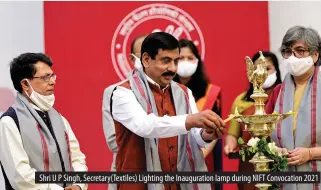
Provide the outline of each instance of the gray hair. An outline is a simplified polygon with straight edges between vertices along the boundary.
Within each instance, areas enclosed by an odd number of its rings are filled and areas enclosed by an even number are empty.
[[[283,38],[281,48],[280,47],[281,50],[287,48],[297,41],[302,41],[306,43],[308,46],[311,54],[312,53],[319,52],[320,55],[321,51],[321,40],[320,36],[317,31],[317,30],[314,29],[309,27],[298,26],[294,26],[289,29],[288,30]]]

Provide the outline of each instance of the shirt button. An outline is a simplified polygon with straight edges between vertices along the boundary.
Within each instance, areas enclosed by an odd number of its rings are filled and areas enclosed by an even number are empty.
[[[173,150],[174,148],[175,147],[171,146],[170,145],[169,150]]]

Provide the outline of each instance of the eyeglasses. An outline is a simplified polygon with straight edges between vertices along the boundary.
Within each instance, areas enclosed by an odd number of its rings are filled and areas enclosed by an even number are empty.
[[[46,82],[49,82],[52,77],[55,81],[57,77],[56,74],[52,73],[54,74],[48,74],[43,76],[35,77],[31,77],[34,78],[38,78]]]
[[[282,53],[283,58],[287,59],[288,58],[292,55],[293,55],[298,58],[300,58],[304,57],[305,53],[306,52],[310,52],[310,50],[308,49],[297,48],[297,49],[286,48],[281,50],[281,55]]]

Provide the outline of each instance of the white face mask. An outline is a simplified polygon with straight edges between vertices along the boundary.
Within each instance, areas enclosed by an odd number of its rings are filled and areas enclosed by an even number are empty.
[[[288,59],[284,59],[284,61],[285,67],[290,74],[294,76],[300,76],[307,72],[313,65],[314,64],[313,60],[311,56],[304,58],[298,58],[292,55]]]
[[[268,76],[263,85],[263,88],[266,89],[267,89],[274,85],[277,79],[277,77],[276,72],[277,74],[276,70],[275,72],[269,75]]]
[[[135,60],[134,67],[138,70],[142,68],[142,65],[140,60],[136,55],[132,54],[133,57],[134,55]]]
[[[36,92],[32,87],[27,78],[26,80],[31,88],[32,90],[32,92],[30,96],[25,90],[25,92],[28,96],[33,102],[36,105],[42,110],[44,111],[48,111],[53,106],[55,101],[55,97],[54,94],[48,95],[49,96],[42,95]]]
[[[198,60],[196,58],[196,62],[194,63],[187,61],[180,61],[178,64],[177,74],[182,77],[188,77],[192,76],[195,72],[197,68],[198,64]]]

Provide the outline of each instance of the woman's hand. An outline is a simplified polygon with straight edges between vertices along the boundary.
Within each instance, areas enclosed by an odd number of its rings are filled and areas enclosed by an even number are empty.
[[[235,152],[235,150],[237,147],[237,141],[236,137],[235,137],[231,135],[227,135],[225,139],[225,142],[224,151],[227,156],[230,153]]]
[[[288,152],[288,165],[300,165],[305,163],[310,160],[310,153],[308,148],[297,148],[293,150]]]

